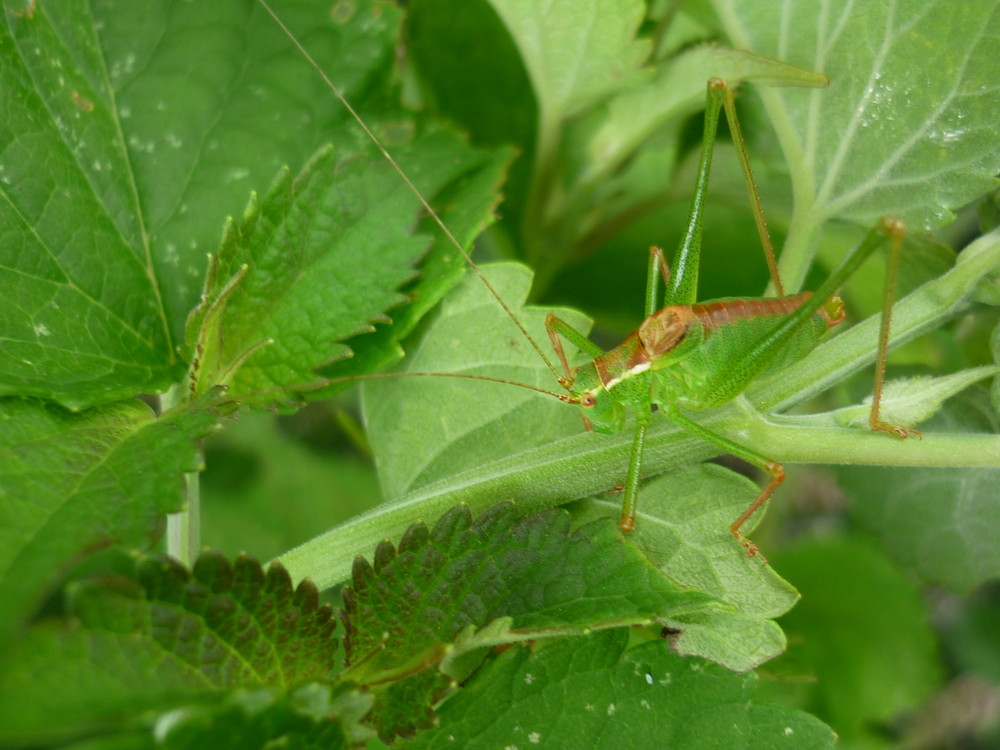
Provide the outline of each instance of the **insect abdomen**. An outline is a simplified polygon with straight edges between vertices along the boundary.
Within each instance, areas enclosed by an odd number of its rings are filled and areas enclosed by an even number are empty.
[[[689,408],[711,408],[725,403],[744,390],[749,383],[766,372],[774,371],[800,359],[813,349],[828,327],[837,323],[839,319],[831,317],[826,307],[800,326],[783,346],[775,348],[774,357],[761,372],[760,362],[747,363],[747,355],[755,349],[789,316],[811,298],[812,294],[807,292],[797,295],[779,298],[747,299],[724,299],[691,306],[691,312],[704,328],[704,338],[700,346],[687,357],[671,366],[672,373],[663,373],[666,390],[663,394],[669,399],[669,381],[683,380],[684,385],[675,391],[677,401]]]
[[[802,304],[812,296],[812,292],[805,292],[797,295],[773,298],[724,299],[692,306],[692,311],[705,327],[708,334],[738,320],[763,319],[789,315],[799,308]]]

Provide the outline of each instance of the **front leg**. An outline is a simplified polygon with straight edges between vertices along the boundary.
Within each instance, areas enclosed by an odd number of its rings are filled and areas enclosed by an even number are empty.
[[[560,336],[564,338],[593,360],[604,352],[599,347],[565,321],[551,313],[546,318],[545,325],[553,348],[559,359],[564,371],[564,377],[560,378],[560,382],[567,390],[571,390],[575,379],[564,350]]]

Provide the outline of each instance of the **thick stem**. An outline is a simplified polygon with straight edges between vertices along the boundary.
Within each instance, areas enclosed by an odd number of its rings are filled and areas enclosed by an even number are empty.
[[[475,515],[496,503],[515,497],[524,513],[609,491],[612,478],[624,475],[633,436],[625,431],[615,437],[582,433],[515,456],[511,456],[429,486],[382,505],[278,557],[296,581],[309,576],[323,590],[348,579],[356,555],[369,554],[384,539],[397,539],[412,523],[434,520],[456,504],[466,503]],[[923,440],[898,441],[884,435],[846,427],[798,427],[770,423],[738,401],[699,419],[700,423],[726,435],[738,433],[760,453],[783,463],[860,464],[894,466],[975,467],[1000,465],[1000,436],[977,434],[929,435]],[[645,439],[644,458],[647,477],[717,455],[720,448],[687,434],[664,419],[655,418]]]

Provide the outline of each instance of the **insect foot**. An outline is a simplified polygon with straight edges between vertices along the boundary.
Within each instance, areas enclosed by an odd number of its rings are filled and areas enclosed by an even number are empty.
[[[892,424],[879,420],[871,424],[872,431],[881,431],[896,435],[900,439],[907,439],[912,435],[918,438],[922,439],[923,435],[921,431],[916,429]]]
[[[755,557],[759,558],[763,564],[767,565],[768,563],[767,559],[765,558],[756,544],[746,537],[736,529],[731,526],[730,529],[735,539],[740,542],[745,549],[748,556],[752,558]]]

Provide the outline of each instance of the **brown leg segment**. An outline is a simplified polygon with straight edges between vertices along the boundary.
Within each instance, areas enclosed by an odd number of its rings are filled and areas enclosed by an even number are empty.
[[[880,329],[872,403],[869,419],[870,428],[874,431],[883,431],[895,435],[901,439],[905,439],[912,435],[922,438],[922,433],[915,429],[888,423],[880,419],[880,408],[885,375],[887,354],[890,331],[891,316],[895,286],[903,239],[905,235],[905,228],[900,220],[883,217],[883,227],[889,239],[885,280],[883,290],[882,318]]]

